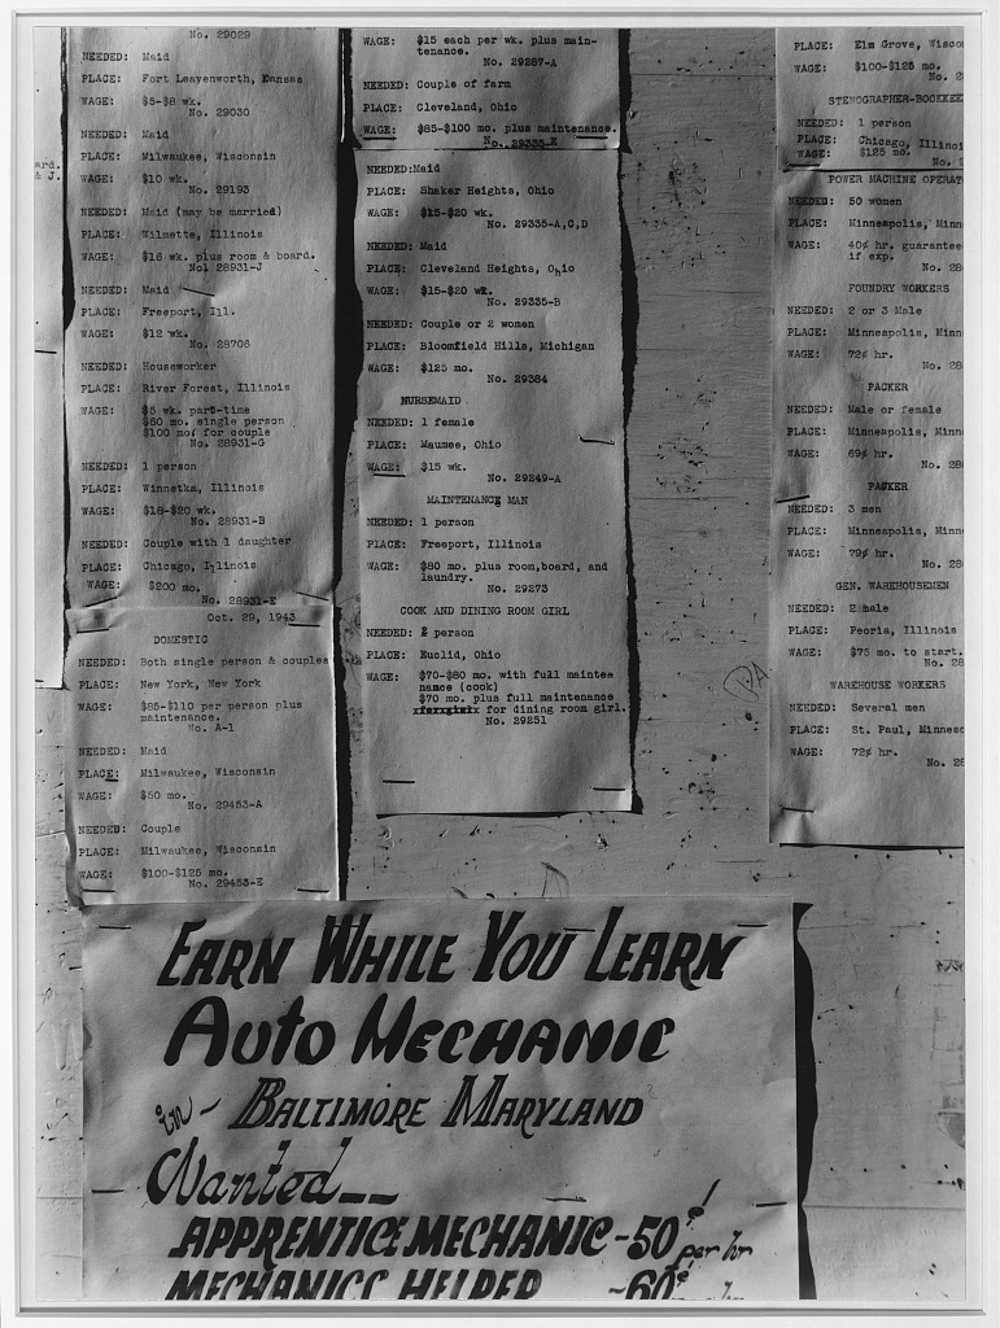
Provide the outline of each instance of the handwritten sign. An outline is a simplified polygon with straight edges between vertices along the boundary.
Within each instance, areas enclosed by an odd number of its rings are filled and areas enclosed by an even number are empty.
[[[475,1301],[773,1298],[797,1296],[794,1061],[791,920],[787,900],[709,899],[360,904],[101,907],[87,916],[85,951],[86,1090],[85,1289],[90,1299],[234,1301],[449,1300]]]

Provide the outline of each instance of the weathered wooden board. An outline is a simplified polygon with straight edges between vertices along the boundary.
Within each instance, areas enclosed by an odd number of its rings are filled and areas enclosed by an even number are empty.
[[[350,895],[489,895],[777,891],[807,906],[799,932],[813,980],[817,1113],[805,1206],[818,1295],[828,1298],[950,1299],[962,1294],[963,1184],[962,853],[778,847],[766,843],[767,701],[767,573],[771,387],[770,355],[774,82],[773,35],[768,31],[636,31],[629,42],[631,95],[621,173],[622,207],[627,234],[625,284],[636,300],[634,391],[628,427],[628,476],[639,694],[634,766],[642,813],[522,817],[370,817],[355,806],[346,886]],[[343,604],[355,604],[347,575]]]
[[[621,173],[622,211],[627,233],[624,279],[634,349],[628,441],[629,523],[633,564],[637,694],[635,774],[642,809],[633,814],[575,814],[557,817],[372,817],[359,800],[360,693],[355,674],[358,611],[356,505],[348,484],[340,601],[351,780],[343,885],[349,897],[775,892],[806,906],[798,933],[813,985],[800,993],[815,1060],[816,1119],[805,1206],[817,1293],[822,1298],[932,1300],[962,1295],[963,1169],[962,854],[955,852],[780,847],[767,844],[767,566],[770,434],[771,188],[774,136],[772,32],[634,30],[628,42],[631,95]],[[78,1295],[80,1243],[79,933],[61,879],[60,731],[62,694],[44,692],[40,711],[42,794],[38,884],[39,1082],[40,1287],[54,1298]]]

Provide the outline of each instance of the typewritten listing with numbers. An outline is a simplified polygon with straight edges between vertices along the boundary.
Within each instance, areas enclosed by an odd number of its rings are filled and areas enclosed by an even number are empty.
[[[87,903],[188,897],[194,888],[221,898],[329,890],[335,870],[332,667],[332,432],[335,145],[338,113],[337,33],[270,29],[71,29],[65,36],[67,298],[65,365],[69,511],[67,681],[72,690],[68,779],[71,879]]]
[[[774,430],[771,589],[771,838],[816,843],[959,844],[963,838],[964,717],[963,574],[963,82],[961,33],[953,29],[782,30],[777,34],[779,165],[775,223]]]

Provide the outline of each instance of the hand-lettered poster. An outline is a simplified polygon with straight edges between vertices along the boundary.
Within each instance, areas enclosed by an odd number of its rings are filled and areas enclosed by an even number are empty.
[[[307,1303],[380,1298],[416,1304],[434,1299],[509,1306],[554,1299],[595,1301],[795,1298],[798,1294],[793,967],[790,903],[784,899],[707,899],[329,904],[100,907],[87,913],[85,946],[85,1291],[88,1299]]]

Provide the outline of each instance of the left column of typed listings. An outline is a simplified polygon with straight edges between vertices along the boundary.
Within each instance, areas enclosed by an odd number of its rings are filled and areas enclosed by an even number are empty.
[[[65,572],[68,630],[64,677],[71,694],[66,763],[70,882],[84,903],[259,898],[334,891],[336,878],[332,639],[333,521],[333,362],[339,33],[333,28],[69,28],[62,33],[64,202],[63,284],[68,531]]]

